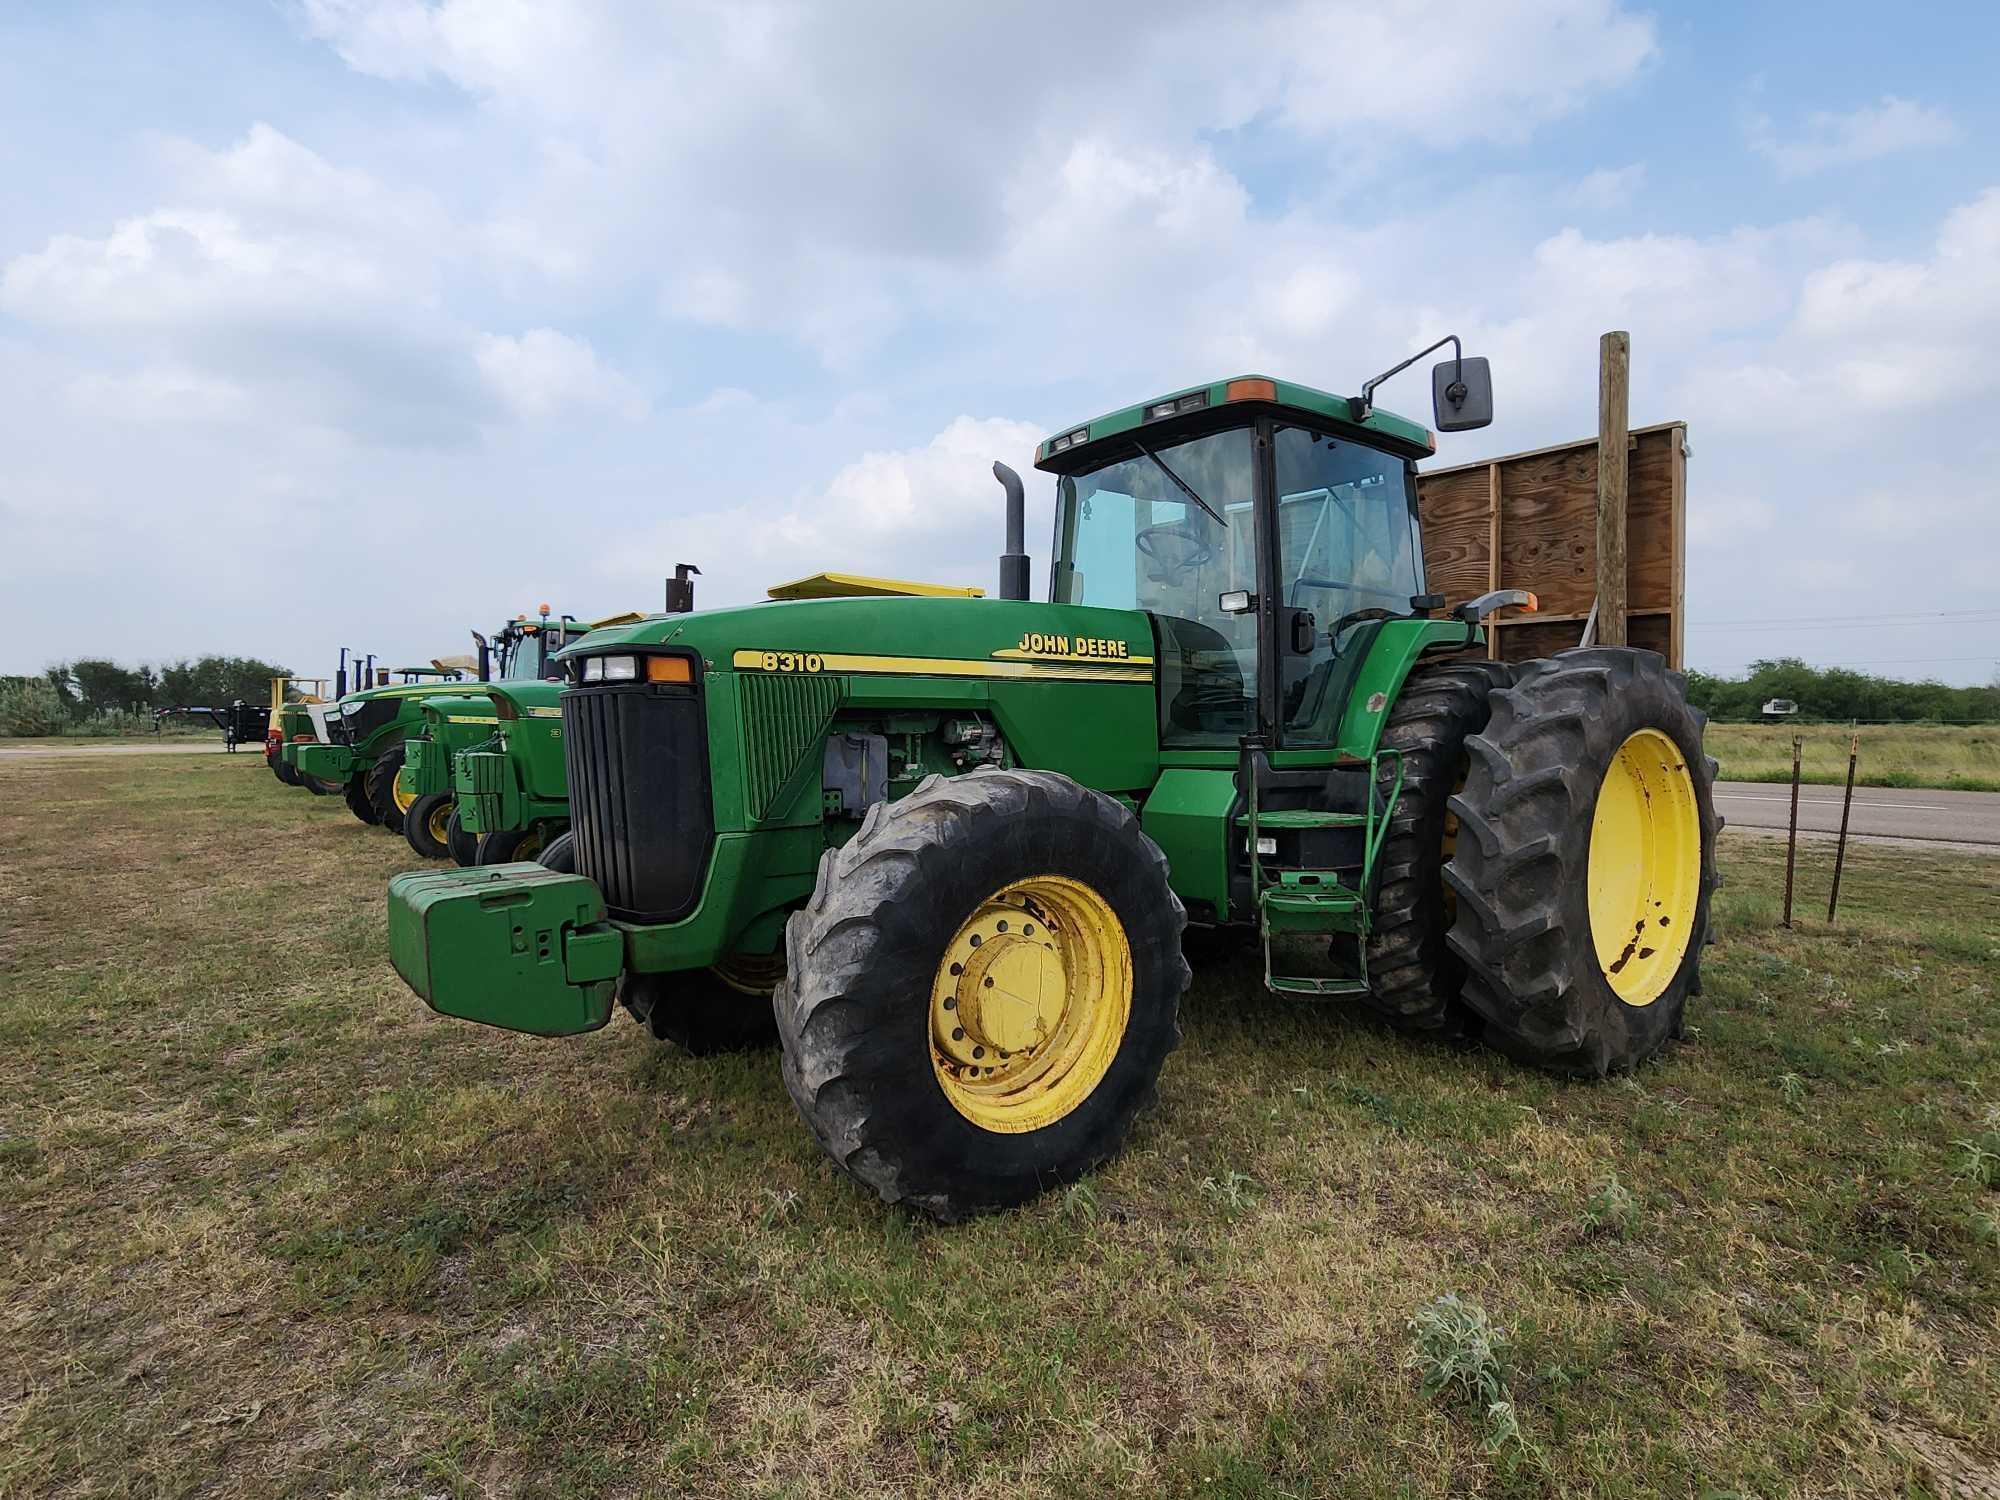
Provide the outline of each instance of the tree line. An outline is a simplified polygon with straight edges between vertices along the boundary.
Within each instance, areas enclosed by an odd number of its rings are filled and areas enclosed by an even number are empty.
[[[239,699],[249,704],[268,704],[271,678],[290,675],[287,668],[254,658],[213,655],[168,664],[127,666],[107,659],[81,659],[48,667],[40,676],[0,676],[0,735],[47,735],[114,721],[122,717],[149,715],[159,708],[225,706]]]
[[[1741,677],[1722,677],[1690,670],[1687,674],[1689,700],[1718,722],[1760,720],[1765,701],[1785,698],[1798,704],[1798,718],[1831,721],[1983,724],[2000,722],[2000,681],[1985,686],[1954,687],[1933,681],[1905,681],[1844,668],[1819,668],[1792,657],[1754,661]]]

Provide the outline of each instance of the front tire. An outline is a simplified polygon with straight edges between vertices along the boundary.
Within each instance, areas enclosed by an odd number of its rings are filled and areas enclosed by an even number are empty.
[[[355,817],[365,824],[378,825],[381,817],[369,795],[365,774],[357,773],[348,779],[341,790],[345,804]]]
[[[450,792],[423,795],[412,805],[404,818],[404,836],[415,853],[426,859],[441,859],[449,857],[449,827],[456,810],[455,799]]]
[[[405,757],[404,745],[397,743],[384,751],[364,775],[367,795],[377,815],[376,821],[390,833],[402,833],[406,812],[416,799],[404,791],[400,779]]]
[[[448,822],[446,843],[449,856],[458,867],[464,868],[476,865],[479,836],[464,828],[461,815],[455,808]]]
[[[815,896],[786,926],[787,975],[774,995],[786,1085],[809,1128],[843,1170],[881,1195],[949,1221],[1022,1202],[1115,1156],[1179,1037],[1176,1012],[1190,973],[1180,951],[1186,912],[1168,884],[1166,859],[1122,804],[1050,771],[984,769],[957,778],[930,777],[902,801],[871,806],[855,838],[822,857]]]
[[[1681,1033],[1686,999],[1699,990],[1699,965],[1715,884],[1714,762],[1702,750],[1705,717],[1686,701],[1684,680],[1656,652],[1592,647],[1521,665],[1515,686],[1494,693],[1491,721],[1469,741],[1471,767],[1463,792],[1450,800],[1461,830],[1445,876],[1459,898],[1449,946],[1468,967],[1463,1000],[1480,1018],[1488,1041],[1514,1056],[1561,1072],[1590,1076],[1634,1067]]]
[[[539,822],[526,828],[498,830],[479,837],[474,863],[482,866],[519,861],[537,861],[552,842],[552,825]]]

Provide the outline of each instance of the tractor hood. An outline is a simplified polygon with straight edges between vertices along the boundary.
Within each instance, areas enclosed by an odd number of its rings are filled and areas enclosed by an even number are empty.
[[[421,699],[467,693],[468,687],[478,687],[476,683],[469,684],[463,681],[403,684],[356,691],[340,699],[341,706],[391,699]]]
[[[474,682],[471,686],[482,690],[474,693],[439,694],[423,697],[419,705],[427,719],[449,722],[463,722],[470,718],[490,723],[496,716],[493,703],[483,690],[486,685]]]
[[[629,625],[595,631],[560,654],[575,675],[582,659],[627,647],[692,649],[700,654],[705,674],[734,671],[786,674],[911,675],[1002,679],[1152,681],[1154,635],[1143,612],[1085,606],[959,597],[846,597],[771,602],[648,619]]]
[[[484,690],[482,707],[488,715],[510,720],[537,718],[561,718],[560,699],[563,683],[536,679],[522,679],[509,681],[497,681],[482,685]]]

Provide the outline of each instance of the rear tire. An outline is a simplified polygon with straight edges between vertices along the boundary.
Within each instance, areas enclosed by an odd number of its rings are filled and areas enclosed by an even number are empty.
[[[566,832],[549,842],[537,861],[548,869],[561,873],[576,873],[575,838],[574,833]]]
[[[1458,1005],[1466,968],[1446,944],[1451,921],[1443,872],[1456,822],[1446,805],[1468,770],[1467,738],[1486,728],[1490,713],[1489,694],[1512,683],[1513,670],[1503,662],[1459,660],[1420,669],[1409,677],[1384,729],[1383,746],[1402,752],[1402,787],[1378,860],[1373,922],[1366,952],[1371,988],[1363,1002],[1394,1026],[1410,1032],[1441,1033],[1459,1029],[1463,1013]],[[1393,762],[1383,765],[1379,793],[1385,800],[1396,777]]]
[[[882,1196],[948,1220],[1015,1204],[1091,1170],[1118,1153],[1136,1115],[1153,1098],[1164,1059],[1178,1040],[1177,1009],[1190,975],[1180,947],[1186,912],[1168,884],[1166,859],[1123,805],[1050,771],[984,769],[951,779],[933,775],[901,801],[871,806],[856,837],[822,857],[815,896],[786,925],[787,975],[774,996],[786,1085],[807,1125],[838,1166]]]
[[[478,836],[465,829],[459,812],[454,810],[448,824],[446,844],[449,856],[457,866],[462,868],[474,866],[477,861]]]
[[[498,830],[479,837],[474,863],[484,866],[519,861],[537,861],[554,838],[553,824],[538,822],[526,828]]]
[[[405,756],[404,745],[397,743],[383,752],[365,774],[366,791],[381,826],[391,833],[402,833],[405,810],[398,788],[398,778],[403,767]]]
[[[455,799],[450,792],[422,795],[404,816],[404,836],[415,853],[426,859],[449,858],[448,834],[450,822],[455,815]]]
[[[1684,679],[1652,651],[1594,647],[1520,665],[1515,686],[1494,693],[1489,726],[1468,740],[1472,764],[1463,792],[1450,800],[1460,819],[1460,837],[1445,876],[1459,898],[1449,946],[1468,967],[1462,998],[1483,1024],[1486,1040],[1514,1056],[1561,1072],[1590,1076],[1632,1068],[1681,1034],[1686,997],[1699,991],[1699,967],[1716,879],[1713,786],[1716,764],[1702,752],[1705,717],[1686,701]]]

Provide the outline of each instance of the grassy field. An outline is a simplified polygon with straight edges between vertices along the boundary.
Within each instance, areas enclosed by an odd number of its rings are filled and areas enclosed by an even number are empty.
[[[1870,786],[2000,791],[2000,726],[1966,727],[1897,725],[1861,726],[1857,784]],[[1737,781],[1790,781],[1793,733],[1804,737],[1801,778],[1808,783],[1840,785],[1846,778],[1851,730],[1843,725],[1715,724],[1706,733],[1707,748],[1719,761],[1722,778]]]
[[[1350,1015],[1266,999],[1247,958],[1198,975],[1161,1097],[1123,1158],[1084,1184],[1013,1214],[945,1230],[884,1209],[831,1171],[794,1117],[770,1054],[700,1063],[654,1046],[633,1025],[554,1044],[434,1019],[404,991],[383,960],[383,880],[415,863],[403,845],[236,756],[0,763],[0,1495],[969,1495],[1944,1495],[2000,1479],[2000,861],[1851,849],[1839,929],[1776,926],[1778,846],[1729,841],[1720,930],[1688,1041],[1631,1080],[1569,1086],[1487,1055],[1405,1043]],[[1425,1384],[1454,1359],[1466,1379],[1433,1395]],[[1800,879],[1823,892],[1826,862],[1808,850]]]

